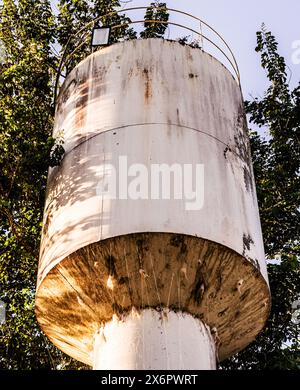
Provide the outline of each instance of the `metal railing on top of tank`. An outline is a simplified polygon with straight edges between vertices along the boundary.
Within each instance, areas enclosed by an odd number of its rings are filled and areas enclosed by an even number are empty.
[[[164,6],[162,7],[153,7],[156,11],[162,9],[166,11],[186,16],[199,22],[199,31],[196,30],[179,23],[168,21],[170,20],[162,21],[148,19],[138,20],[127,20],[115,25],[107,25],[112,31],[121,28],[126,28],[132,24],[149,23],[165,25],[173,25],[191,32],[196,35],[201,43],[200,49],[204,51],[203,46],[204,41],[209,43],[223,55],[231,66],[233,75],[240,87],[240,73],[238,65],[232,50],[223,37],[213,28],[209,24],[197,17],[186,12]],[[113,15],[130,11],[146,10],[152,8],[143,6],[144,7],[131,7],[113,11],[105,15],[102,15],[89,22],[74,34],[70,35],[62,51],[62,53],[58,68],[55,85],[54,98],[54,107],[55,109],[58,94],[59,84],[61,77],[65,77],[62,73],[76,52],[78,52],[87,42],[91,38],[92,30],[98,22]],[[202,29],[203,25],[218,38],[224,45],[226,49],[223,49],[207,36],[203,34]],[[85,34],[80,43],[74,48],[70,54],[68,53],[72,40],[76,38],[87,29],[89,29]],[[87,56],[92,53],[92,48],[91,51]]]

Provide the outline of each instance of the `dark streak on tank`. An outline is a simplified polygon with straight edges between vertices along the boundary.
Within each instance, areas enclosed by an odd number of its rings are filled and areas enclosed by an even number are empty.
[[[254,274],[255,278],[258,278],[260,275],[260,264],[258,260],[257,259],[253,259],[247,256],[245,256],[250,263],[255,267]]]
[[[119,305],[115,302],[114,303],[113,301],[112,306],[113,311],[116,315],[121,317],[122,315],[123,314],[127,312],[125,311],[124,311],[123,307]]]
[[[116,263],[116,259],[112,255],[108,255],[110,256],[105,257],[105,264],[108,270],[108,274],[116,278],[117,278],[117,274],[115,264]]]
[[[127,277],[122,276],[122,278],[121,276],[118,280],[118,284],[120,285],[127,284],[129,282],[129,278]]]
[[[145,78],[145,91],[144,98],[145,96],[145,101],[148,102],[148,101],[152,96],[151,82],[149,72],[150,71],[146,68],[143,69],[143,74]]]
[[[76,111],[75,118],[75,127],[78,129],[84,127],[85,124],[86,114],[87,109],[86,108],[88,102],[89,86],[89,82],[85,77],[80,83],[78,86],[78,92],[79,96],[77,98],[75,102],[75,107]]]
[[[227,159],[227,154],[230,150],[231,149],[227,146],[224,150],[223,154],[225,159]]]
[[[102,67],[94,67],[92,75],[93,78],[92,83],[92,99],[97,98],[102,95],[106,94],[106,85],[104,81],[105,80],[105,76],[107,72],[107,68],[104,66],[100,66]]]
[[[248,131],[246,118],[245,114],[244,107],[241,106],[238,111],[235,121],[235,134],[234,138],[235,144],[235,151],[240,158],[244,161],[247,166],[251,166],[251,156],[250,145],[248,135]]]
[[[254,244],[254,242],[251,236],[249,235],[251,234],[245,234],[244,232],[243,237],[243,254],[245,254],[246,250],[250,251],[251,244]]]
[[[181,255],[185,255],[187,251],[187,246],[184,240],[184,239],[183,235],[175,235],[175,236],[171,238],[170,242],[171,246],[178,247],[180,247],[180,253]]]
[[[216,271],[216,277],[215,275],[216,280],[215,293],[215,297],[218,294],[221,289],[222,285],[222,273],[220,269],[217,273]]]
[[[250,289],[248,289],[241,295],[240,300],[240,301],[244,301],[248,296],[250,293]]]
[[[177,107],[176,112],[177,120],[177,124],[180,124],[181,123],[179,110]]]
[[[77,85],[77,80],[74,78],[73,78],[68,85],[64,88],[61,99],[59,99],[58,104],[62,103],[63,104],[68,100],[70,96],[72,91],[74,90]]]
[[[253,180],[252,173],[249,168],[248,166],[244,166],[243,169],[244,181],[246,189],[249,193],[250,190],[253,194],[254,187],[253,189],[254,185]]]
[[[182,242],[182,235],[178,235],[180,234],[171,236],[170,245],[175,247],[179,247]]]
[[[193,300],[199,305],[203,297],[205,290],[205,282],[201,267],[199,267],[196,274],[195,280],[191,294],[191,299]]]
[[[241,314],[239,310],[237,311],[236,311],[234,315],[234,319],[237,319],[240,315]]]
[[[138,238],[136,241],[137,251],[139,261],[139,265],[142,270],[143,268],[143,260],[145,256],[145,251],[146,253],[149,249],[146,239],[142,238]]]

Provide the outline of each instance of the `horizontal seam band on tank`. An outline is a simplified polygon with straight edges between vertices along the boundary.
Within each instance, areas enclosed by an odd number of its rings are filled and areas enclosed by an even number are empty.
[[[221,140],[214,136],[204,131],[191,127],[183,125],[173,123],[155,122],[151,122],[147,123],[141,123],[125,125],[105,130],[98,133],[92,135],[86,139],[85,139],[76,145],[70,150],[66,153],[65,152],[65,156],[66,156],[78,147],[88,141],[101,135],[112,131],[119,130],[131,127],[145,126],[152,125],[161,125],[174,126],[179,127],[198,132],[207,136],[221,143],[226,147],[241,160],[244,161],[241,157],[241,156],[231,149],[230,145]]]

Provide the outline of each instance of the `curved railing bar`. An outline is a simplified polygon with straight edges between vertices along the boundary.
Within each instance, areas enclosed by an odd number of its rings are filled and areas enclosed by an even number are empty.
[[[85,36],[82,38],[83,40],[69,55],[65,58],[64,62],[65,66],[66,66],[73,55],[84,45],[89,37],[87,33],[86,36]]]
[[[207,37],[205,35],[201,34],[202,37],[209,42],[219,50],[225,57],[228,61],[232,67],[237,77],[238,81],[239,83],[240,81],[239,74],[236,69],[235,66],[230,59],[222,49],[217,46],[214,42]],[[200,33],[195,30],[180,24],[173,22],[166,22],[154,20],[148,20],[146,21],[150,23],[163,24],[174,25],[178,27],[183,28],[192,32],[198,35],[200,35]],[[128,25],[133,24],[142,23],[146,22],[144,20],[141,20],[137,21],[129,22]],[[113,30],[124,26],[124,24],[118,24],[120,25],[112,26],[111,29]]]
[[[222,36],[212,27],[206,22],[195,16],[188,13],[184,11],[181,11],[170,8],[166,9],[169,10],[173,12],[182,14],[190,17],[198,21],[206,26],[218,36],[222,41],[228,49],[233,58],[236,68],[237,72],[239,76],[239,80],[240,80],[240,76],[239,67],[234,55],[234,54],[230,47]]]
[[[229,62],[233,68],[237,76],[239,85],[240,85],[240,73],[238,65],[234,55],[230,47],[221,35],[213,28],[209,24],[197,17],[186,12],[163,6],[161,7],[156,7],[153,9],[157,10],[164,9],[164,10],[188,16],[198,21],[203,24],[207,27],[219,37],[225,45],[229,51],[233,59],[234,65],[222,49],[211,40],[200,33],[188,27],[171,22],[167,21],[156,21],[146,20],[130,22],[117,26],[113,26],[110,28],[114,28],[126,26],[137,23],[154,22],[162,24],[172,24],[186,29],[195,33],[199,35],[205,39],[218,49],[225,57]],[[70,35],[63,49],[62,55],[58,66],[54,94],[54,110],[56,105],[57,93],[59,81],[61,74],[62,67],[65,61],[66,52],[70,43],[72,39],[76,37],[83,31],[89,27],[94,26],[100,20],[119,13],[128,11],[139,10],[144,10],[150,7],[142,6],[144,7],[132,7],[113,11],[105,15],[102,15],[96,18],[89,22],[80,29],[74,34]],[[78,50],[78,46],[77,46],[72,53]]]

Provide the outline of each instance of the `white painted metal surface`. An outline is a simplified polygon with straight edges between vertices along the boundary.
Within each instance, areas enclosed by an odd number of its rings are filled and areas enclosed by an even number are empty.
[[[264,253],[247,132],[240,89],[228,70],[214,58],[198,49],[158,39],[150,39],[113,45],[90,56],[72,71],[66,80],[59,97],[54,136],[60,131],[64,132],[66,154],[61,167],[50,172],[45,213],[45,225],[48,229],[42,240],[39,283],[49,270],[65,257],[81,247],[100,240],[130,233],[145,232],[168,232],[181,233],[201,237],[224,245],[243,255],[258,267],[267,281],[267,275]],[[204,207],[197,211],[186,211],[184,200],[116,200],[104,199],[97,194],[97,186],[111,164],[118,168],[120,156],[128,156],[128,165],[142,163],[150,170],[151,164],[204,164]]]
[[[216,355],[214,341],[209,328],[200,321],[188,314],[169,312],[158,312],[154,310],[148,309],[139,313],[133,312],[122,320],[115,318],[96,333],[93,356],[94,369],[107,370],[117,369],[124,370],[212,370],[216,369]]]

